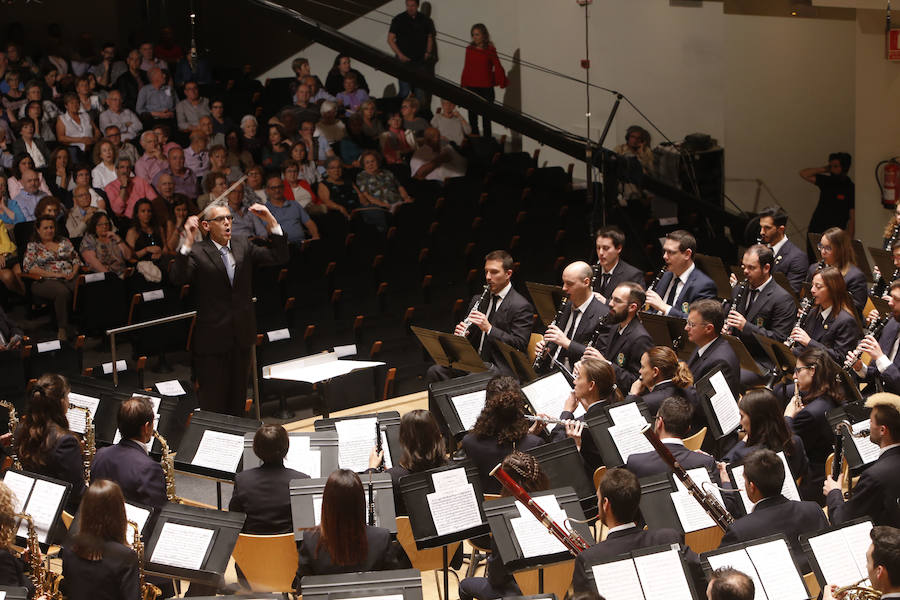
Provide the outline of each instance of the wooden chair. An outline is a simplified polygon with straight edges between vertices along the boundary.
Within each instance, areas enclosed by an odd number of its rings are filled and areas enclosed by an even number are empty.
[[[719,548],[721,540],[724,535],[724,531],[717,526],[714,526],[685,534],[685,544],[698,554]]]
[[[706,435],[707,431],[707,427],[704,427],[695,434],[684,439],[683,442],[686,448],[692,451],[700,450]]]
[[[809,598],[814,598],[818,597],[819,593],[821,592],[821,588],[814,573],[810,572],[803,575],[804,584],[805,583],[809,593]]]
[[[258,592],[280,592],[285,593],[293,591],[292,585],[297,570],[298,554],[293,533],[274,535],[260,535],[240,534],[232,554],[236,564],[241,569],[251,589]]]
[[[66,529],[70,529],[72,523],[75,517],[64,510],[61,513],[61,518],[66,528]]]
[[[437,571],[444,568],[443,554],[442,547],[418,550],[408,516],[396,516],[397,539],[406,553],[413,568],[423,571],[434,571],[435,581],[438,591],[439,600],[441,586],[438,582]],[[461,541],[446,545],[448,561],[452,559],[460,546]]]
[[[561,562],[539,568],[529,569],[514,573],[514,577],[521,590],[523,596],[554,593],[558,599],[564,597],[571,583],[574,570],[574,559]],[[539,569],[543,569],[543,590],[539,584],[540,578]]]
[[[535,359],[535,355],[536,351],[535,348],[538,342],[540,342],[543,338],[541,334],[532,333],[530,337],[529,342],[527,348],[527,354],[528,358],[532,363]]]
[[[595,491],[599,488],[600,483],[605,476],[606,470],[607,470],[606,466],[600,466],[594,471],[593,478],[592,477]]]

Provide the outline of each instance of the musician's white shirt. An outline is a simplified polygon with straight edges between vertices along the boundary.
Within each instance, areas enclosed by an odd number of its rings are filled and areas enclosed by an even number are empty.
[[[887,450],[900,446],[900,443],[895,443],[897,444],[892,444],[888,446],[879,449],[879,457],[884,454]]]
[[[607,535],[617,531],[628,530],[626,529],[636,528],[636,522],[631,522],[623,524],[610,528]]]
[[[682,439],[678,438],[662,438],[661,441],[664,444],[674,444],[684,446],[684,443]]]
[[[718,335],[715,338],[701,347],[697,349],[698,355],[699,356],[703,357],[702,356],[712,343],[713,343],[718,339]]]
[[[771,247],[772,251],[775,256],[778,256],[780,250],[788,240],[788,238],[786,234],[778,243]]]

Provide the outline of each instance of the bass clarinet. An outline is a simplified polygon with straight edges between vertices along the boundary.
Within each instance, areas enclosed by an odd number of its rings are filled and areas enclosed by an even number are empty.
[[[549,514],[540,507],[531,497],[527,491],[510,477],[503,469],[501,462],[491,472],[492,476],[499,480],[503,487],[507,489],[514,498],[523,504],[548,531],[561,542],[572,555],[577,555],[591,546],[575,529],[566,530],[550,518]]]
[[[808,296],[802,299],[799,309],[797,318],[791,329],[791,331],[796,328],[800,327],[802,328],[805,324],[806,319],[809,314],[813,304],[813,299]],[[793,348],[797,342],[792,338],[789,337],[784,343],[789,348]]]
[[[740,307],[743,302],[745,297],[749,291],[750,286],[748,278],[744,278],[742,282],[739,285],[738,293],[735,298],[731,303],[729,311],[725,313],[726,317],[732,310],[735,311],[740,312]],[[732,334],[732,327],[728,325],[723,325],[721,332],[723,335]]]
[[[490,292],[490,285],[484,284],[482,293],[477,302],[473,305],[472,310],[478,310],[479,312],[483,312],[483,306]],[[464,331],[463,336],[468,336],[469,332],[469,328],[472,324],[468,314],[462,323],[466,326],[465,333]]]
[[[724,531],[734,522],[734,518],[718,501],[711,493],[705,491],[696,484],[666,446],[662,442],[649,423],[642,428],[641,432],[648,440],[662,459],[669,467],[683,484],[689,492],[720,528]]]
[[[863,338],[870,335],[876,338],[880,335],[884,328],[892,317],[891,313],[882,316],[878,319],[869,324],[869,325],[863,333]],[[850,354],[843,365],[842,369],[849,371],[857,361],[863,352],[861,345],[861,341],[857,346]]]
[[[536,356],[532,366],[535,371],[540,371],[544,370],[550,366],[550,361],[557,347],[556,343],[548,342],[544,344],[541,353]],[[569,301],[568,297],[563,297],[561,301],[557,312],[552,323],[555,327],[559,328],[561,324],[560,322],[563,312]]]

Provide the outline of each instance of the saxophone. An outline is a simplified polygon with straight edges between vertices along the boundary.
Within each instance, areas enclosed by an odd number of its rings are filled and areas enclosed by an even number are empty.
[[[0,400],[0,406],[8,409],[8,425],[9,433],[13,436],[18,426],[18,420],[15,408],[12,402],[4,400]],[[13,468],[18,470],[22,470],[22,466],[15,452],[15,444],[14,441],[10,446],[10,455]]]
[[[62,600],[63,596],[59,589],[62,578],[61,574],[51,572],[45,565],[42,559],[36,530],[33,519],[29,514],[19,513],[13,516],[26,521],[28,533],[26,547],[28,563],[30,567],[30,578],[35,588],[35,598],[43,596],[47,600]]]
[[[133,528],[134,534],[133,535],[132,548],[136,555],[139,567],[139,576],[141,595],[141,600],[154,600],[161,596],[162,592],[160,588],[146,581],[144,566],[144,545],[141,538],[141,532],[136,522],[131,520],[127,520],[127,524]]]
[[[164,472],[166,487],[166,494],[168,501],[173,502],[180,503],[181,499],[176,495],[174,467],[174,458],[171,454],[169,447],[166,440],[159,432],[154,430],[153,435],[155,439],[159,441],[161,448],[161,458],[160,462]]]
[[[89,487],[91,478],[91,467],[96,451],[96,444],[94,426],[89,408],[76,406],[75,408],[79,408],[85,411],[85,428],[82,451],[84,476],[85,485]]]

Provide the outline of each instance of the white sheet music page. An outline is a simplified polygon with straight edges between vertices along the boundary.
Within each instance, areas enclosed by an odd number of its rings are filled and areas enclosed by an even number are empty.
[[[426,495],[437,535],[443,535],[475,527],[482,524],[478,502],[475,495],[473,486],[467,480],[464,468],[455,468],[431,474],[435,492]]]
[[[472,429],[485,404],[486,393],[485,389],[451,397],[451,401],[461,421],[463,428],[467,431]]]
[[[810,546],[825,580],[829,584],[843,586],[855,583],[867,575],[866,569],[861,571],[852,554],[842,530],[838,529],[813,537],[809,537]]]
[[[689,532],[716,526],[715,522],[706,512],[700,503],[689,493],[680,480],[674,477],[677,491],[670,494],[681,524],[685,532]],[[713,487],[708,473],[704,467],[694,468],[686,471],[697,486],[706,491],[711,491],[721,505],[723,500],[717,489]]]
[[[649,600],[654,599],[679,600],[693,600],[681,560],[679,552],[675,547],[665,551],[637,557],[634,559],[635,565],[645,596]]]
[[[617,424],[609,427],[608,431],[623,461],[627,461],[630,455],[654,451],[652,444],[649,441],[641,432],[641,428],[644,424],[639,425],[631,423],[625,423],[623,424]]]
[[[747,575],[753,580],[754,586],[754,600],[767,600],[767,596],[763,585],[750,557],[744,549],[740,549],[731,552],[727,552],[719,554],[705,556],[713,570],[725,567],[731,567]]]
[[[86,408],[90,410],[91,418],[93,422],[101,399],[71,392],[69,394],[69,408],[67,412],[67,418],[69,425],[69,429],[74,432],[81,434],[85,434],[85,413],[83,409]]]
[[[357,472],[362,472],[368,469],[369,454],[376,445],[375,429],[377,420],[376,417],[356,419],[346,419],[340,420],[335,423],[339,441],[339,467]]]
[[[765,543],[748,546],[746,550],[752,561],[762,582],[769,600],[806,600],[809,596],[805,585],[795,566],[789,549],[785,540],[777,539]]]
[[[149,510],[136,506],[125,501],[125,511],[127,519],[133,521],[137,524],[140,531],[143,531],[145,524],[151,513]],[[129,527],[126,539],[132,540],[133,532]]]
[[[782,487],[782,495],[783,495],[790,500],[797,501],[801,500],[800,494],[783,450],[776,453],[781,460],[784,466],[785,476]]]
[[[311,450],[310,442],[310,438],[306,436],[291,435],[289,438],[289,448],[284,460],[284,466],[299,471],[308,475],[312,478],[317,478],[321,477],[321,458],[320,451],[316,450]]]
[[[205,430],[192,461],[193,465],[220,471],[235,473],[243,453],[243,436],[212,430]]]
[[[14,497],[14,501],[13,508],[16,513],[21,513],[23,510],[34,485],[35,479],[17,472],[7,471],[3,479],[4,483],[8,486],[13,493]]]
[[[178,379],[173,380],[158,382],[155,385],[160,394],[167,396],[178,396],[185,395],[186,392]]]
[[[731,466],[732,482],[735,488],[739,490],[739,494],[743,504],[746,513],[749,514],[752,510],[754,503],[749,498],[746,492],[743,474],[744,469],[743,465]]]
[[[740,424],[740,414],[737,402],[722,372],[718,371],[710,377],[709,381],[715,391],[710,400],[710,402],[720,427],[725,434],[729,433],[737,429]]]
[[[614,407],[609,408],[608,411],[614,425],[635,425],[642,428],[647,422],[640,410],[636,402],[632,402]]]
[[[510,519],[510,525],[522,551],[523,557],[528,558],[547,555],[566,551],[565,546],[555,537],[546,528],[525,505],[517,500],[516,505],[520,516]],[[559,505],[555,496],[551,495],[532,498],[536,504],[549,514],[549,518],[565,529],[564,523],[568,515]]]
[[[622,560],[595,565],[591,567],[597,589],[603,598],[607,600],[641,600],[644,595],[633,559]]]
[[[209,529],[167,522],[163,526],[150,560],[153,563],[192,570],[199,570],[212,540],[214,533],[214,529]]]
[[[860,578],[867,576],[866,553],[871,543],[870,533],[873,526],[871,521],[865,521],[851,526],[842,528],[840,531],[842,532],[850,553],[856,563],[860,573]]]
[[[880,450],[879,446],[871,442],[869,436],[858,437],[854,436],[852,439],[853,443],[863,460],[864,464],[868,464],[878,459],[880,455]],[[854,434],[858,434],[862,431],[868,429],[870,425],[868,420],[856,423],[852,425],[852,430]]]
[[[540,379],[522,388],[523,392],[526,396],[537,414],[545,414],[555,418],[561,414],[566,400],[571,392],[572,388],[562,373],[557,372],[552,375]],[[577,418],[585,412],[580,403],[573,414]],[[552,430],[556,424],[547,424],[548,431]]]
[[[315,526],[319,526],[321,522],[321,511],[322,507],[323,495],[321,494],[315,494],[312,496],[313,510],[314,520]]]
[[[63,498],[66,487],[44,480],[36,479],[33,491],[24,511],[32,517],[38,536],[38,540],[42,543],[46,543],[49,530],[51,529]],[[20,535],[27,535],[27,527],[25,533]],[[23,527],[19,527],[21,532]]]

